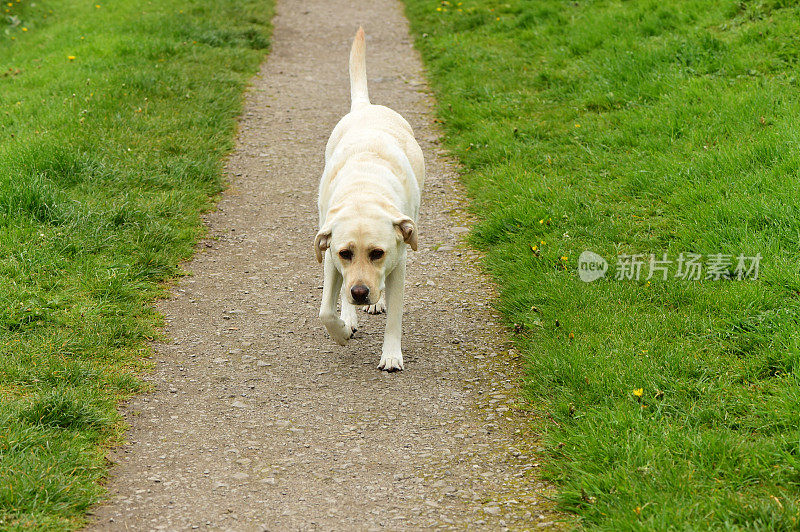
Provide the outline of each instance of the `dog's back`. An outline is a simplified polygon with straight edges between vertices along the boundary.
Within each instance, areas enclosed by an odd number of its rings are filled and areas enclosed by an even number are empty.
[[[407,160],[413,171],[418,190],[422,189],[425,177],[425,167],[422,151],[415,139],[412,128],[400,114],[385,106],[370,104],[366,70],[366,51],[364,30],[360,27],[352,45],[349,60],[349,66],[351,97],[351,111],[342,118],[334,129],[328,141],[325,154],[326,170],[324,175],[328,175],[331,161],[349,155],[361,148],[372,152],[375,142],[363,142],[372,132],[376,139],[389,137]],[[320,188],[328,186],[324,177]]]

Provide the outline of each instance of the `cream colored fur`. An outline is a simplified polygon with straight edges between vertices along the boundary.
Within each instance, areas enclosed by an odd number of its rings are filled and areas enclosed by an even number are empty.
[[[324,286],[320,317],[332,338],[344,346],[357,328],[356,305],[362,306],[369,312],[387,311],[387,320],[379,368],[387,371],[402,370],[404,366],[401,345],[404,279],[407,246],[417,250],[417,221],[425,172],[423,155],[410,126],[398,113],[384,106],[373,105],[369,102],[365,61],[365,41],[363,29],[359,28],[350,53],[351,110],[336,125],[326,146],[324,171],[320,182],[318,203],[320,228],[314,243],[317,260],[324,263]],[[341,317],[336,312],[337,298],[341,300]],[[366,289],[368,295],[360,301],[354,298],[364,294]]]

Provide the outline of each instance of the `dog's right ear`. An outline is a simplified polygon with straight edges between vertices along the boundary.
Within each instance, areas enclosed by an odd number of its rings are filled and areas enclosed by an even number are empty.
[[[330,225],[327,225],[320,229],[315,238],[314,246],[316,257],[319,263],[323,263],[323,253],[330,247],[331,230]]]

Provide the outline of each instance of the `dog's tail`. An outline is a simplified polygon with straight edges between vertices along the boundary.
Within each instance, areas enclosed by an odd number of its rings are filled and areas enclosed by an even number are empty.
[[[363,28],[359,27],[353,42],[350,54],[349,63],[349,68],[351,91],[351,111],[363,105],[370,103],[369,98],[367,82],[365,50],[365,37]]]

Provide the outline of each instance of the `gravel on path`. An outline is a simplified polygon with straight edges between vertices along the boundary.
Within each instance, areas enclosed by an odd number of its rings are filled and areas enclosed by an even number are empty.
[[[130,427],[126,444],[113,451],[108,503],[94,508],[91,528],[115,530],[348,530],[448,528],[509,529],[547,529],[558,517],[552,510],[550,487],[538,480],[538,436],[529,432],[531,413],[521,407],[518,386],[522,368],[492,307],[493,289],[478,267],[479,256],[462,243],[469,220],[455,167],[439,146],[439,131],[432,115],[433,101],[398,1],[280,0],[278,5],[271,53],[248,92],[237,145],[227,164],[228,189],[207,219],[209,233],[168,300],[158,303],[166,317],[168,342],[155,344],[153,392],[133,398],[123,409]],[[338,119],[349,110],[348,59],[350,41],[360,24],[367,32],[367,63],[371,101],[393,107],[410,122],[425,153],[428,173],[423,199],[418,252],[409,252],[404,325],[405,371],[389,374],[375,369],[380,355],[384,316],[362,315],[356,338],[341,348],[328,337],[318,318],[323,272],[312,251],[317,222],[316,197],[326,139]]]

